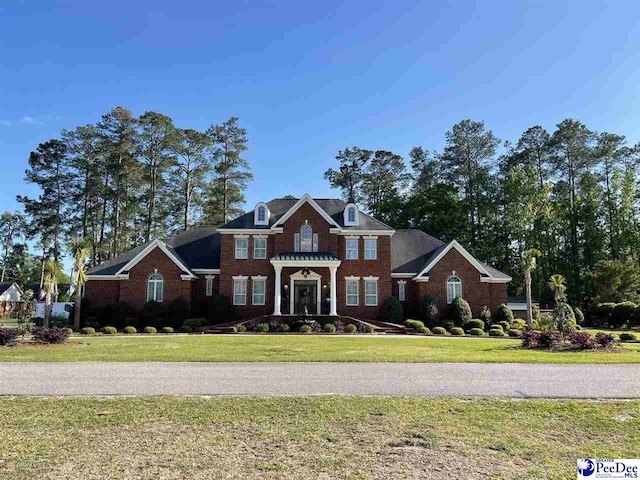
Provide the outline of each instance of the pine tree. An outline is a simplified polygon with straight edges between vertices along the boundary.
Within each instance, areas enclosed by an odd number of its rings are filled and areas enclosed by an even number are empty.
[[[374,152],[354,146],[338,152],[337,156],[335,157],[339,164],[339,170],[329,169],[325,172],[324,177],[330,184],[332,188],[341,190],[342,198],[347,202],[358,203],[361,199],[361,186],[364,177],[365,169]]]

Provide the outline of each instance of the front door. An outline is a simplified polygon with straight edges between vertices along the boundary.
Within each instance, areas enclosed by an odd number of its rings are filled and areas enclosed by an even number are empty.
[[[311,315],[316,314],[317,306],[316,302],[317,294],[317,285],[315,281],[310,282],[300,281],[295,281],[294,286],[294,309],[295,313],[300,315],[311,314]]]

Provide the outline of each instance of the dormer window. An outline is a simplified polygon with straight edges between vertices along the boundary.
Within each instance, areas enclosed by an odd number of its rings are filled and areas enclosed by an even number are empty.
[[[267,205],[265,203],[261,202],[256,205],[254,212],[254,225],[261,225],[268,226],[269,224],[270,212]]]
[[[346,207],[344,211],[344,226],[359,226],[358,217],[358,211],[357,206],[353,203],[349,203]]]

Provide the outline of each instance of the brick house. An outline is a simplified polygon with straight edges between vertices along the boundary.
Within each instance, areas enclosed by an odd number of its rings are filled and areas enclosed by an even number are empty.
[[[305,194],[301,199],[283,198],[257,204],[255,209],[219,227],[204,226],[192,228],[166,240],[157,239],[133,249],[90,270],[85,295],[95,307],[125,301],[138,310],[149,300],[168,303],[181,296],[191,300],[194,306],[206,305],[218,292],[230,298],[240,319],[267,315],[343,315],[366,319],[377,319],[385,299],[394,295],[404,304],[406,313],[416,312],[424,295],[429,294],[435,297],[443,315],[455,297],[461,296],[469,302],[475,316],[485,304],[494,312],[501,303],[507,303],[507,283],[511,280],[509,276],[477,260],[456,241],[444,243],[419,230],[395,230],[363,212],[354,204],[335,199],[314,199]]]

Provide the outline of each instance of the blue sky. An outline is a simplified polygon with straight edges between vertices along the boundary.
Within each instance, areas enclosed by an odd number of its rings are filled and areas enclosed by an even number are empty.
[[[412,145],[442,148],[445,131],[464,117],[485,121],[498,137],[515,141],[527,127],[540,124],[550,129],[565,117],[577,117],[593,129],[624,134],[634,143],[640,141],[640,21],[639,1],[420,2],[272,2],[108,1],[6,1],[0,7],[0,210],[16,209],[15,195],[37,192],[22,182],[30,151],[41,142],[58,135],[61,129],[95,122],[113,106],[122,105],[139,114],[151,109],[170,115],[179,127],[203,128],[236,115],[248,130],[250,141],[247,155],[256,178],[247,191],[247,205],[286,194],[336,195],[322,178],[338,150],[353,145],[374,149],[385,148],[406,156]]]

